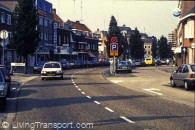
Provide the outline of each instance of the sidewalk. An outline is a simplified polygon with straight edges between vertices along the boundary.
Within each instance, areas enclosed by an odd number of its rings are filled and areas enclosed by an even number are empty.
[[[7,105],[6,112],[0,112],[0,129],[2,129],[2,124],[3,122],[7,122],[11,123],[12,122],[14,118],[16,113],[9,113],[10,109],[13,109],[15,111],[17,100],[18,95],[21,88],[21,86],[34,79],[38,77],[40,75],[34,74],[25,74],[19,73],[15,73],[11,76],[12,80],[11,91],[14,91],[14,93],[12,93],[12,95],[8,98],[7,103],[8,101]],[[12,101],[10,105],[10,100]]]
[[[166,66],[168,65],[163,65],[161,66],[157,66],[157,69],[164,72],[171,73],[176,70],[177,70],[178,67],[176,66],[170,66],[172,65]]]

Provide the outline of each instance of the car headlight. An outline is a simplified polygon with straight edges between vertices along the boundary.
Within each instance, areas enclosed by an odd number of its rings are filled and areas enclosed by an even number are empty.
[[[34,69],[39,69],[36,67],[34,67]]]
[[[46,71],[41,71],[41,74],[46,74]]]
[[[62,71],[58,71],[55,73],[62,73]]]

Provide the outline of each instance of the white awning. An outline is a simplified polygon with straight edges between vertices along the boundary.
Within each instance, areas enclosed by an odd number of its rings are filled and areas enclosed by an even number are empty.
[[[176,47],[174,51],[174,54],[178,54],[181,53],[181,45],[180,47]]]

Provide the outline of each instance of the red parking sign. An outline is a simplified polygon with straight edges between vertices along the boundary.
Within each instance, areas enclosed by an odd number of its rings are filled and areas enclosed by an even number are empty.
[[[111,39],[111,43],[118,43],[118,38],[115,36],[114,35]]]

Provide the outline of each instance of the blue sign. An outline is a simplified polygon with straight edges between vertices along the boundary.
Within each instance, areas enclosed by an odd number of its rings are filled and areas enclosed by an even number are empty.
[[[118,50],[118,44],[111,44],[111,50],[116,51]]]

